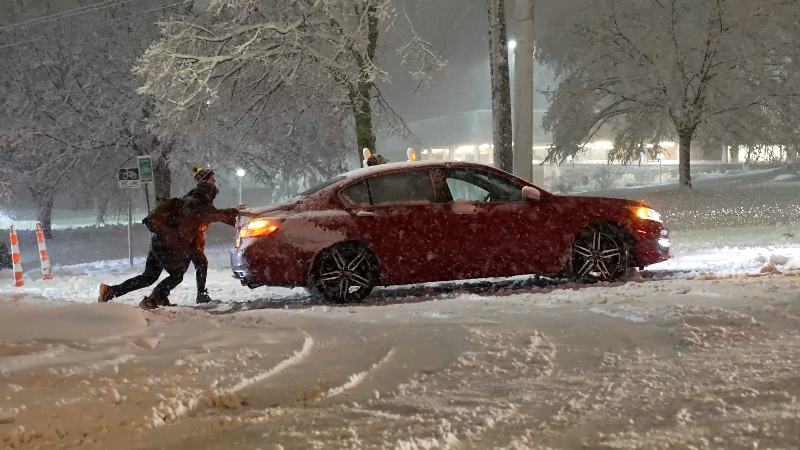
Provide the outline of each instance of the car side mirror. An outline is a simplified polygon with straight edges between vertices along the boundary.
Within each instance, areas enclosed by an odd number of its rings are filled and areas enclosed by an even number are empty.
[[[528,186],[522,188],[523,197],[527,200],[533,202],[537,202],[541,200],[541,193],[538,189]]]

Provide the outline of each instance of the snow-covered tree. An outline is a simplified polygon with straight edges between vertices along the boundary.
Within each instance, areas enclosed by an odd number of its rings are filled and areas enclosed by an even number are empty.
[[[537,48],[539,59],[555,68],[560,80],[558,87],[551,94],[552,104],[545,117],[544,127],[554,135],[554,147],[547,159],[552,162],[563,162],[568,156],[580,153],[582,146],[602,128],[611,129],[616,142],[610,158],[625,162],[637,159],[643,150],[659,151],[658,142],[678,138],[680,186],[691,187],[690,163],[692,143],[698,140],[732,144],[753,142],[779,144],[796,140],[800,106],[797,101],[800,64],[795,40],[800,31],[800,3],[775,0],[562,0],[557,2],[544,2],[538,10],[540,17],[549,23],[558,23],[540,33]]]
[[[399,48],[399,59],[413,65],[412,74],[422,80],[443,64],[428,42],[417,36],[406,16],[399,12],[396,0],[212,0],[205,10],[183,15],[162,24],[162,39],[151,46],[137,66],[135,71],[146,79],[140,92],[153,96],[162,104],[163,120],[182,119],[197,121],[216,115],[234,119],[229,124],[248,134],[263,116],[290,116],[299,114],[297,104],[308,105],[323,115],[345,108],[351,116],[357,139],[357,147],[375,149],[375,119],[388,121],[384,125],[403,125],[384,100],[376,86],[379,81],[387,81],[390,75],[381,68],[380,34],[391,26],[409,26],[412,38]],[[291,92],[299,99],[276,105],[275,95],[280,92]]]
[[[127,2],[105,2],[94,5],[78,0],[19,4],[16,0],[0,0],[0,10],[5,11],[0,21],[0,97],[4,100],[0,112],[0,178],[11,182],[9,186],[19,188],[25,186],[39,202],[39,217],[49,235],[51,210],[56,196],[66,188],[78,188],[78,192],[90,191],[78,187],[81,181],[108,184],[87,172],[97,169],[113,180],[117,172],[109,172],[109,165],[120,164],[138,154],[153,153],[157,169],[165,165],[163,147],[146,128],[146,121],[154,107],[153,100],[134,92],[138,82],[131,69],[135,61],[158,35],[158,29],[154,22],[171,8]]]

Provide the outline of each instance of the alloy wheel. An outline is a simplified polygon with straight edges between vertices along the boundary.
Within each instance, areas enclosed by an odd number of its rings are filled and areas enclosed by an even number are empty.
[[[612,235],[598,230],[593,230],[582,235],[575,243],[573,247],[573,266],[578,277],[583,279],[604,281],[617,279],[625,269],[624,264],[627,252]]]
[[[343,303],[362,300],[371,291],[374,286],[373,268],[371,263],[372,255],[366,248],[355,245],[351,246],[343,245],[330,248],[321,254],[317,271],[316,283],[319,291],[329,300]]]

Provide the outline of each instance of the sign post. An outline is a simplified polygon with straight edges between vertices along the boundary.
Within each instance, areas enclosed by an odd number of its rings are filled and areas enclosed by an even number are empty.
[[[145,184],[145,192],[146,202],[148,213],[150,212],[150,202],[148,185],[151,183],[154,183],[154,176],[152,160],[151,156],[138,156],[138,164],[140,176],[140,182]]]
[[[120,188],[127,189],[139,189],[141,184],[140,179],[140,169],[138,168],[120,168],[118,174],[118,180]],[[128,205],[128,242],[129,262],[132,268],[133,266],[132,249],[131,240],[132,218],[132,213],[131,196],[130,191],[127,191]]]

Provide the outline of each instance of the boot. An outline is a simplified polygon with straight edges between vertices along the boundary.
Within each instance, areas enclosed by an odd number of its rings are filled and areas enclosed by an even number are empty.
[[[113,288],[105,284],[101,284],[99,294],[98,303],[105,303],[109,301],[114,298],[116,293]]]
[[[163,307],[173,307],[177,306],[177,304],[171,303],[168,298],[158,298],[157,301],[158,306]]]
[[[157,298],[153,293],[149,296],[144,298],[139,304],[139,308],[146,310],[152,310],[158,308],[158,302]]]
[[[205,291],[199,291],[197,295],[196,303],[199,304],[204,304],[212,302],[213,300],[210,296],[207,290],[203,290]]]

